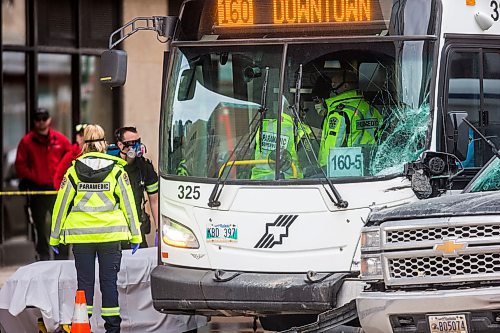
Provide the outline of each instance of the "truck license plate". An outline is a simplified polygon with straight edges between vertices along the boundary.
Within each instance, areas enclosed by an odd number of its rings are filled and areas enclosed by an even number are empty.
[[[238,228],[236,224],[227,224],[221,223],[219,224],[208,224],[206,230],[206,236],[207,242],[216,243],[231,243],[238,242]]]
[[[430,333],[468,333],[467,325],[466,316],[465,314],[449,314],[445,315],[432,315],[428,316],[428,320],[430,328]]]

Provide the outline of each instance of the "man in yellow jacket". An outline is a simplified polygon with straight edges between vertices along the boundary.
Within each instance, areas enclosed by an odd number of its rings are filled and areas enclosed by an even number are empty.
[[[87,125],[84,135],[83,155],[76,159],[65,175],[59,189],[53,213],[50,241],[53,250],[57,253],[59,244],[73,244],[73,251],[77,273],[78,288],[85,291],[88,313],[92,316],[95,278],[95,258],[97,254],[99,265],[99,276],[102,299],[101,315],[105,322],[106,333],[119,333],[121,320],[116,282],[121,260],[121,249],[120,242],[126,240],[131,242],[134,254],[142,240],[139,221],[132,190],[128,176],[124,169],[126,162],[120,158],[105,154],[106,146],[103,129],[97,125]]]
[[[379,133],[383,123],[383,118],[378,109],[368,103],[357,89],[358,87],[358,79],[356,73],[348,70],[336,70],[331,77],[331,87],[333,96],[324,100],[324,103],[317,103],[315,106],[317,112],[324,117],[320,147],[319,152],[319,162],[322,167],[327,165],[328,156],[331,148],[340,147],[359,147],[373,145],[377,144],[379,137]]]

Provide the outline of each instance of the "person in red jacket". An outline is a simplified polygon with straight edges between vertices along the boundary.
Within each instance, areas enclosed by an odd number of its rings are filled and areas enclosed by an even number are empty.
[[[55,173],[53,183],[55,189],[59,189],[63,178],[67,170],[71,165],[74,160],[82,154],[82,149],[84,142],[83,136],[84,130],[87,126],[87,124],[78,124],[75,128],[76,137],[75,138],[75,143],[71,146],[71,150],[65,154],[58,166]]]
[[[50,128],[51,120],[48,109],[40,108],[35,111],[34,118],[34,125],[32,130],[22,138],[18,145],[15,166],[17,175],[20,179],[19,190],[30,190],[34,191],[47,190],[54,190],[53,183],[54,174],[61,160],[66,153],[71,150],[71,144],[67,138],[61,133]],[[28,197],[28,204],[35,227],[36,233],[36,249],[40,260],[49,260],[48,235],[52,209],[55,203],[56,195],[32,195]],[[67,249],[55,258],[58,259],[67,259]]]

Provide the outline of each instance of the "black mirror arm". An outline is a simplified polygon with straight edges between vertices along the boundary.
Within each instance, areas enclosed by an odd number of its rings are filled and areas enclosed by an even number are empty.
[[[173,36],[178,17],[172,16],[153,16],[151,17],[136,17],[112,33],[109,38],[109,48],[110,50],[130,36],[141,30],[148,30],[157,32],[158,36],[164,37],[168,39]]]
[[[482,134],[470,121],[465,118],[463,120],[476,134],[480,136],[480,138],[484,140],[490,147],[495,156],[496,156],[499,158],[500,158],[500,154],[498,150],[498,149],[493,142]]]

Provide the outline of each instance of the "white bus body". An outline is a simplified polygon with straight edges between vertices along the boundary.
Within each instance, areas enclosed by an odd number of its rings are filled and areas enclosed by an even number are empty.
[[[447,113],[451,111],[468,111],[471,120],[487,135],[493,135],[500,120],[498,84],[500,79],[500,2],[487,0],[379,0],[261,0],[205,1],[193,0],[184,3],[176,33],[170,48],[161,120],[159,264],[152,274],[152,291],[155,307],[162,312],[211,315],[241,315],[316,314],[342,305],[353,299],[361,287],[343,281],[356,277],[359,270],[359,233],[369,212],[374,208],[401,205],[416,199],[409,182],[402,174],[404,163],[414,161],[425,149],[455,153],[452,138],[445,137]],[[308,126],[321,138],[322,119],[314,112],[314,98],[325,92],[320,81],[339,68],[357,72],[361,93],[384,115],[384,125],[376,146],[329,152],[330,164],[319,170],[315,158],[319,154],[312,139],[314,154],[288,158],[288,168],[277,168],[279,161],[262,165],[258,158],[266,148],[255,143],[266,124],[252,122],[260,107],[267,108],[266,119],[274,119],[276,143],[281,142],[280,159],[287,159],[284,153],[287,142],[277,140],[285,125],[278,126],[277,114],[288,114],[292,119],[297,116],[289,106],[295,106],[298,77],[302,73],[300,105],[296,107],[307,116],[293,120],[296,132]],[[471,136],[471,144],[462,159],[470,177],[490,156],[483,143]],[[353,171],[336,173],[342,166],[331,161],[345,151],[344,160],[363,158],[363,167]],[[327,176],[348,206],[340,208]],[[257,178],[259,167],[272,174],[270,178]],[[240,165],[229,167],[231,161],[241,161]]]

